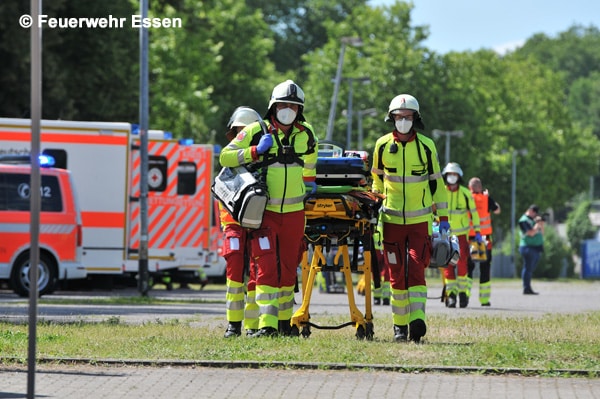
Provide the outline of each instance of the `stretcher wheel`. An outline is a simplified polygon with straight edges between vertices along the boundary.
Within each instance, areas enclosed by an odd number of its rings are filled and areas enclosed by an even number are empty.
[[[357,328],[356,332],[355,336],[356,334],[357,339],[361,340],[365,339],[366,333],[365,327],[363,325],[359,325]]]
[[[366,325],[366,331],[365,336],[367,340],[372,341],[374,336],[374,325],[372,322],[368,322]]]
[[[311,335],[310,326],[306,325],[304,327],[303,325],[302,331],[301,333],[304,338],[308,338]]]
[[[295,324],[293,327],[292,325],[290,332],[290,336],[295,337],[299,337],[300,333],[298,328]]]

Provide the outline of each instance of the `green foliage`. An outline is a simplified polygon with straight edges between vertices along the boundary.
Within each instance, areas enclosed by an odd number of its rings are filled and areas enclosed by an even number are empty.
[[[225,143],[224,127],[231,113],[239,105],[243,104],[256,108],[259,112],[267,106],[271,84],[268,79],[273,75],[274,66],[268,59],[272,48],[272,40],[264,37],[268,31],[260,10],[250,10],[243,1],[225,0],[211,4],[189,0],[179,2],[177,10],[168,4],[154,12],[159,16],[183,18],[183,28],[152,32],[150,47],[151,83],[151,125],[172,131],[179,137],[194,137],[198,142]]]
[[[581,247],[584,240],[594,238],[597,233],[597,228],[593,226],[589,217],[591,206],[590,200],[584,200],[580,198],[576,203],[574,211],[569,214],[566,224],[567,224],[567,236],[572,252],[580,255]]]

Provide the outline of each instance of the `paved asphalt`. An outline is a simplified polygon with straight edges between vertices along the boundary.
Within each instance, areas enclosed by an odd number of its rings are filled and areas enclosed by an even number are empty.
[[[600,379],[580,377],[566,378],[540,377],[525,377],[517,375],[487,375],[475,372],[450,372],[436,371],[407,373],[381,370],[364,370],[354,371],[342,369],[319,370],[278,369],[232,367],[228,368],[200,367],[194,364],[182,367],[167,363],[160,367],[135,364],[88,365],[60,365],[40,363],[36,366],[35,387],[36,398],[237,398],[350,398],[512,398],[600,398]],[[430,281],[428,313],[443,313],[459,317],[477,317],[481,315],[502,315],[529,318],[551,313],[586,312],[600,310],[600,282],[534,282],[534,289],[541,293],[537,296],[523,296],[517,280],[493,282],[492,306],[488,308],[480,307],[476,300],[465,309],[446,309],[438,299],[441,289],[439,283]],[[201,314],[203,322],[225,327],[223,302],[206,304],[195,303],[136,307],[127,311],[120,310],[117,315],[122,322],[135,323],[173,318],[184,319]],[[40,320],[77,321],[96,321],[115,316],[115,308],[101,306],[41,305],[38,310]],[[27,366],[0,365],[0,398],[25,398],[28,386]],[[318,323],[319,313],[348,313],[347,294],[323,294],[315,291],[310,300],[311,319]],[[27,320],[28,304],[7,291],[0,291],[0,321],[22,322]],[[203,291],[183,290],[166,291],[152,290],[151,296],[177,298],[224,299],[224,290]],[[108,293],[98,292],[59,292],[55,296],[86,297],[92,295],[135,295],[135,290],[114,290]],[[391,316],[390,307],[378,306],[374,309],[375,320]],[[364,309],[364,297],[358,296],[356,302],[360,309]],[[378,337],[387,333],[377,330]]]

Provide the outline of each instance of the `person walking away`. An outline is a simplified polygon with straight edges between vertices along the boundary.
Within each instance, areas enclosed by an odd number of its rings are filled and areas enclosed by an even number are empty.
[[[224,337],[228,338],[240,336],[242,332],[242,321],[247,335],[252,335],[258,328],[258,307],[255,300],[255,268],[249,265],[248,237],[251,231],[242,227],[219,201],[219,210],[220,220],[225,237],[223,255],[226,261],[226,317],[228,324]],[[243,106],[238,108],[233,112],[227,125],[226,139],[231,142],[243,128],[259,120],[261,116],[254,109]],[[248,281],[245,282],[246,269],[248,273]]]
[[[428,267],[432,248],[431,242],[434,202],[441,220],[441,228],[446,231],[449,229],[447,206],[447,195],[441,175],[436,147],[431,139],[417,132],[425,128],[420,114],[418,101],[410,94],[401,94],[391,99],[386,120],[393,123],[394,129],[377,140],[372,159],[373,191],[385,196],[380,212],[383,225],[383,239],[384,261],[389,269],[390,275],[394,338],[396,342],[404,342],[408,340],[418,343],[426,333],[426,310],[427,290],[424,270]]]
[[[540,259],[543,252],[543,245],[544,241],[543,237],[545,226],[545,222],[539,214],[539,207],[533,203],[521,217],[518,222],[520,235],[519,249],[523,262],[522,276],[523,290],[523,295],[539,295],[531,288],[531,280],[535,269]]]
[[[492,214],[500,214],[501,210],[500,206],[489,194],[487,189],[484,190],[480,178],[474,177],[469,180],[468,187],[474,199],[480,223],[480,231],[482,238],[486,245],[486,261],[478,261],[480,274],[479,285],[479,299],[481,306],[491,306],[490,297],[491,299],[491,272],[492,250],[493,243],[492,234],[493,230],[492,225]],[[470,297],[472,285],[473,274],[476,264],[470,256],[468,259],[468,296]],[[472,226],[469,233],[469,242],[475,241],[475,231]]]
[[[266,180],[269,198],[260,228],[252,232],[250,242],[252,260],[257,264],[256,287],[256,302],[259,307],[259,330],[251,337],[275,336],[280,332],[286,336],[291,330],[290,320],[293,314],[294,294],[298,266],[301,260],[305,222],[304,201],[306,190],[305,185],[310,187],[311,192],[316,192],[317,139],[310,124],[306,122],[303,113],[305,96],[301,88],[290,79],[274,87],[264,120],[269,133],[264,135],[259,123],[248,125],[220,153],[220,163],[225,166],[234,167],[244,164],[253,164],[266,172]]]
[[[482,243],[483,241],[480,231],[480,220],[472,194],[462,183],[463,172],[459,164],[454,162],[449,162],[441,172],[446,184],[448,203],[448,210],[451,233],[457,237],[460,250],[460,257],[455,268],[450,265],[444,269],[445,305],[450,308],[456,308],[457,295],[459,299],[459,305],[462,309],[468,306],[469,298],[467,293],[468,289],[468,260],[470,252],[468,238],[469,231],[472,225],[477,243]]]

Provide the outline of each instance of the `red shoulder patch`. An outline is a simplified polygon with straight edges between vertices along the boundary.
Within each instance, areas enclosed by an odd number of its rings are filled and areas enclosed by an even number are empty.
[[[246,134],[245,130],[240,131],[237,135],[236,138],[239,141],[243,141],[246,135]]]

